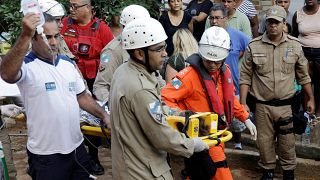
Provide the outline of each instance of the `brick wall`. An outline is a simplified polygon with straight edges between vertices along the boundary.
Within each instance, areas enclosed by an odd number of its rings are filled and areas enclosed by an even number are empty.
[[[267,0],[252,0],[252,2],[255,6],[256,9],[259,13],[266,10],[275,3],[273,2],[275,1]]]

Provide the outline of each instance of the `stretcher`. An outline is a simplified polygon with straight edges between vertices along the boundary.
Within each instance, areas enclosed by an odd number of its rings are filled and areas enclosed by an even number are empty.
[[[213,146],[219,143],[228,141],[232,138],[232,134],[230,131],[224,130],[217,130],[217,126],[218,118],[217,114],[209,113],[211,112],[208,112],[204,113],[199,113],[192,115],[189,118],[189,122],[188,127],[186,133],[188,137],[192,138],[199,137],[199,133],[201,128],[201,124],[203,124],[208,130],[208,135],[202,136],[201,137],[202,141],[208,144],[208,146]],[[182,132],[182,128],[185,126],[186,118],[182,116],[170,116],[166,118],[166,119],[169,125],[180,132]],[[84,125],[81,128],[82,132],[89,135],[105,137],[100,127],[96,127]],[[104,129],[109,138],[110,138],[110,134],[108,130],[106,128]]]
[[[169,125],[178,131],[182,133],[185,126],[186,120],[188,123],[185,133],[189,138],[201,137],[202,141],[208,144],[208,146],[213,146],[220,143],[229,141],[232,137],[232,132],[225,130],[218,130],[217,125],[218,127],[218,115],[210,112],[203,113],[199,113],[189,116],[188,120],[182,116],[168,116],[166,119]],[[103,132],[101,127],[86,125],[81,125],[81,131],[85,134],[95,136],[105,137],[110,138],[111,136],[110,132],[106,127]],[[20,114],[14,119],[19,120],[24,120],[25,118],[23,114]],[[201,128],[205,128],[207,132],[205,135],[201,134]]]

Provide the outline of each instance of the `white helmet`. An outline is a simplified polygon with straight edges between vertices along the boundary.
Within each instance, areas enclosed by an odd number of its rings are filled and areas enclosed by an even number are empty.
[[[230,48],[230,37],[226,30],[223,28],[215,26],[214,26],[205,30],[203,34],[199,43],[199,52],[202,57],[208,60],[215,61],[219,61],[224,59],[228,56]]]
[[[130,5],[126,7],[122,11],[120,19],[120,23],[125,26],[127,24],[130,22],[135,19],[142,18],[150,18],[150,15],[147,9],[142,6],[138,5]]]
[[[66,15],[66,11],[63,5],[60,3],[54,0],[38,0],[39,2],[40,7],[42,11],[47,13],[55,17],[63,16]]]
[[[122,39],[123,49],[134,49],[146,47],[159,43],[166,40],[167,36],[160,22],[155,19],[151,18],[141,18],[136,20],[135,20],[127,24],[123,30],[122,35]]]

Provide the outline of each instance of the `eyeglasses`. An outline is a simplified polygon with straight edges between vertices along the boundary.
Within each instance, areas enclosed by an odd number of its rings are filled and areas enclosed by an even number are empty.
[[[209,20],[214,20],[215,19],[219,20],[224,18],[225,17],[217,16],[209,16]]]
[[[167,46],[167,44],[164,44],[164,45],[157,47],[159,48],[153,49],[148,49],[149,51],[158,52],[160,53],[161,52],[165,50]]]
[[[76,4],[71,4],[70,7],[71,9],[76,10],[89,4],[78,5]]]
[[[62,17],[56,17],[55,19],[58,24],[62,23],[62,21],[65,16],[60,16]]]

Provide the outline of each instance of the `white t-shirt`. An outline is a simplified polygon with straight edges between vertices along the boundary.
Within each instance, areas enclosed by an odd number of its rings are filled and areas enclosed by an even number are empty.
[[[79,94],[85,90],[85,86],[81,77],[77,71],[72,61],[66,56],[59,55],[55,61],[55,65],[51,64],[36,57],[34,53],[30,52],[25,58],[21,70],[22,74],[17,83],[25,106],[27,118],[28,137],[27,148],[31,153],[42,155],[48,155],[56,153],[66,154],[70,153],[78,147],[83,141],[83,136],[80,129],[79,121],[80,117],[79,112],[79,105],[77,99],[77,94]]]

